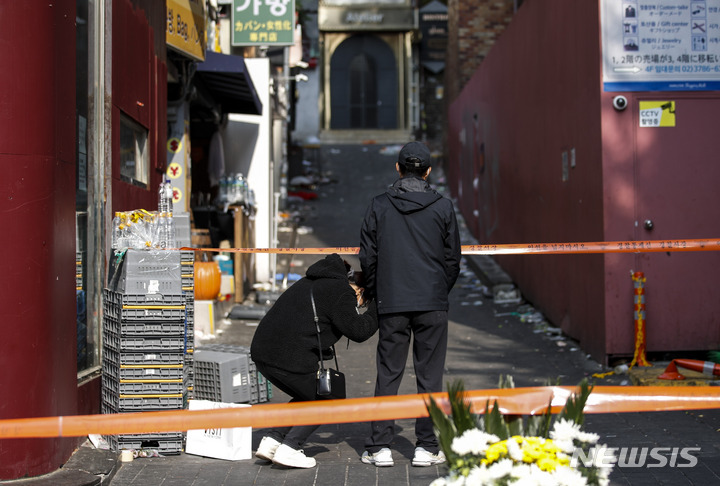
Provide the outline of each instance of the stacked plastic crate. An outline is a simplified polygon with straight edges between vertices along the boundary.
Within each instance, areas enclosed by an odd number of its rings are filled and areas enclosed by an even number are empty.
[[[186,318],[185,325],[185,333],[184,376],[186,384],[186,390],[188,399],[194,398],[194,346],[195,348],[194,338],[194,251],[180,251],[181,257],[181,279],[182,291],[185,301]]]
[[[184,291],[182,277],[183,261],[192,257],[192,253],[173,250],[140,250],[128,249],[120,258],[110,285],[103,291],[103,348],[102,413],[115,413],[185,409],[187,405],[188,389],[192,387],[192,292]],[[132,449],[153,449],[162,454],[174,454],[182,452],[184,432],[145,433],[104,436],[113,450]]]
[[[249,348],[243,346],[228,344],[208,344],[198,348],[195,358],[195,398],[230,403],[247,403],[254,404],[268,402],[272,397],[272,385],[259,371],[251,358]]]

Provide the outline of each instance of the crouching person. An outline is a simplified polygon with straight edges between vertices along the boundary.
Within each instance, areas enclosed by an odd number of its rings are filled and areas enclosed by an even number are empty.
[[[332,254],[309,266],[305,276],[283,292],[258,325],[251,346],[251,356],[259,371],[276,387],[292,397],[291,402],[320,400],[325,398],[316,394],[316,380],[319,360],[318,335],[315,324],[315,313],[317,314],[321,347],[324,359],[332,358],[331,347],[344,336],[356,342],[362,342],[370,338],[378,329],[376,306],[374,302],[368,303],[364,301],[362,284],[350,266],[338,254]],[[316,460],[305,455],[303,445],[319,425],[303,425],[270,429],[262,439],[255,455],[259,458],[287,467],[310,468],[316,466]],[[367,310],[361,314],[357,308],[367,304]],[[312,293],[315,310],[311,300]]]

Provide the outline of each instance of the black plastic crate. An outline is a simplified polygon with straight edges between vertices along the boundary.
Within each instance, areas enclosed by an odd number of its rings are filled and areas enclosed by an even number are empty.
[[[186,408],[187,398],[185,393],[179,394],[157,394],[135,395],[121,395],[113,392],[103,386],[102,391],[102,401],[107,405],[106,409],[111,413],[150,411],[173,410],[181,410]]]
[[[179,319],[170,318],[163,320],[124,320],[120,321],[115,318],[106,315],[103,321],[105,330],[118,334],[127,335],[163,335],[167,336],[171,335],[180,336],[185,336],[187,323]]]
[[[180,322],[184,321],[186,317],[186,300],[184,294],[125,294],[113,291],[109,289],[103,289],[103,308],[104,316],[120,321],[135,320],[172,320]]]
[[[121,366],[127,365],[157,366],[161,365],[165,366],[172,365],[186,365],[187,362],[185,353],[181,351],[169,352],[156,351],[138,352],[123,352],[104,346],[103,351],[104,356],[103,361],[111,360]]]
[[[160,365],[119,365],[115,362],[105,359],[102,366],[103,373],[122,380],[169,380],[184,379],[187,373],[185,369],[184,365],[170,365],[166,366]]]
[[[115,264],[112,280],[108,286],[114,290],[125,293],[145,294],[162,293],[181,293],[181,252],[177,250],[153,249],[142,250],[138,249],[128,249],[121,258],[119,264]]]
[[[186,349],[185,336],[126,336],[105,330],[103,333],[103,342],[105,347],[118,352],[123,353],[127,351],[148,353],[152,351],[163,352],[181,352]]]
[[[184,393],[186,386],[183,379],[161,380],[123,380],[107,375],[102,375],[102,387],[109,393],[116,394],[120,396],[129,395],[175,395]]]
[[[193,368],[194,386],[193,390],[196,398],[229,403],[238,403],[249,402],[251,398],[249,382],[250,377],[248,363],[248,355],[210,351],[198,351],[194,358]]]
[[[103,437],[109,445],[111,450],[116,452],[122,450],[138,450],[147,449],[156,451],[162,455],[180,454],[183,450],[184,436],[183,432],[170,432],[166,433],[134,434],[103,435]]]

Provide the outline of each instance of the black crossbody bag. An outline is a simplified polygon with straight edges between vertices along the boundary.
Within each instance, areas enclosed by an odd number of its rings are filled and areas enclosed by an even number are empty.
[[[317,373],[316,388],[316,392],[318,396],[326,397],[332,399],[342,399],[346,398],[345,375],[336,369],[325,368],[322,353],[322,347],[320,337],[319,319],[318,318],[313,294],[312,287],[310,293],[318,342],[319,366]],[[337,369],[338,367],[337,356],[333,345],[331,347]]]

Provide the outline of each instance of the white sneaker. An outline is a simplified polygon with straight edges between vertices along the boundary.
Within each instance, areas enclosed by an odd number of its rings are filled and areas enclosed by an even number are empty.
[[[378,452],[374,453],[370,453],[365,450],[361,458],[361,462],[368,464],[372,464],[378,467],[387,467],[394,466],[394,462],[392,456],[391,450],[388,448],[381,448]]]
[[[289,467],[300,468],[311,468],[316,466],[316,460],[305,455],[303,450],[296,450],[284,444],[278,446],[272,459],[273,463]]]
[[[413,466],[423,467],[428,466],[444,463],[446,461],[446,457],[442,451],[438,451],[438,453],[434,454],[421,447],[416,447],[412,463]]]
[[[262,437],[262,439],[255,454],[255,456],[263,460],[272,461],[274,456],[277,449],[280,445],[280,442],[269,436]]]

